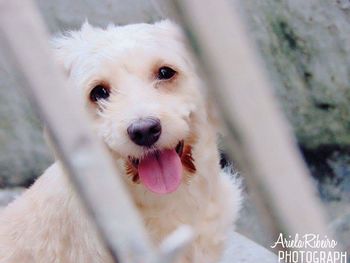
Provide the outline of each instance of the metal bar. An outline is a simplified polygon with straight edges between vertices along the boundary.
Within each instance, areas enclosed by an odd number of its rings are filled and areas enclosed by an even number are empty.
[[[175,8],[188,37],[191,46],[207,81],[212,95],[216,98],[228,131],[228,149],[231,155],[238,157],[237,161],[247,175],[248,186],[255,195],[255,200],[264,211],[271,230],[277,226],[277,230],[293,234],[313,233],[327,236],[325,216],[320,204],[316,197],[316,191],[312,184],[307,170],[299,155],[295,142],[287,123],[282,115],[260,64],[248,38],[243,24],[239,16],[232,7],[224,0],[211,1],[207,0],[171,0],[170,2]]]
[[[67,84],[63,77],[55,67],[47,41],[47,34],[39,15],[32,2],[28,0],[14,0],[8,1],[0,0],[0,29],[2,36],[2,40],[0,44],[17,67],[31,98],[35,103],[37,110],[47,125],[50,136],[53,140],[56,150],[70,178],[101,233],[116,262],[156,262],[156,253],[151,245],[142,224],[141,219],[137,212],[116,171],[113,167],[111,159],[102,145],[93,133],[85,112],[73,102],[67,92]]]

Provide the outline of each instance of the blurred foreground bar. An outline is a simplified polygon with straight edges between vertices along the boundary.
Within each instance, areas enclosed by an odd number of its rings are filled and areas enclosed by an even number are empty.
[[[170,15],[182,24],[194,53],[197,57],[202,72],[207,81],[209,91],[215,99],[222,114],[222,119],[227,129],[227,150],[245,173],[249,190],[262,216],[263,222],[275,236],[279,233],[298,234],[312,233],[330,236],[327,232],[325,216],[307,170],[299,154],[292,134],[286,121],[283,116],[263,71],[263,66],[258,59],[248,38],[241,18],[227,1],[223,0],[212,1],[208,0],[171,0],[160,5],[161,13]]]

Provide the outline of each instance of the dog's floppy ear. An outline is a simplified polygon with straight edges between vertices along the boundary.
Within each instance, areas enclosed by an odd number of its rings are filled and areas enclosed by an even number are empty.
[[[54,53],[54,57],[57,63],[63,68],[65,72],[69,75],[74,62],[78,60],[78,58],[83,55],[86,48],[83,40],[87,35],[95,29],[86,21],[82,26],[81,30],[77,31],[69,31],[58,35],[53,37],[50,42]]]

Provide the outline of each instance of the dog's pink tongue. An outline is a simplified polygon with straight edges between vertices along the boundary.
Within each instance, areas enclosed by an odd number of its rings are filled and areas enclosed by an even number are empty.
[[[144,185],[147,188],[151,191],[160,194],[167,194],[172,192],[176,190],[179,186],[181,182],[182,172],[182,166],[180,158],[175,150],[165,150],[158,153],[154,154],[148,156],[139,163],[138,170],[139,176],[141,181]]]

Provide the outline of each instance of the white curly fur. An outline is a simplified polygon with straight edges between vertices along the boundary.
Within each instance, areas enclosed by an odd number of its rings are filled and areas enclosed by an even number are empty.
[[[86,23],[80,31],[71,32],[52,40],[56,58],[67,74],[74,88],[73,94],[78,94],[77,102],[84,101],[86,107],[92,112],[96,131],[112,153],[120,175],[124,180],[142,216],[153,242],[157,244],[180,224],[188,224],[194,228],[196,235],[195,239],[179,262],[212,263],[217,262],[222,254],[225,240],[229,231],[233,231],[233,225],[238,215],[241,199],[239,183],[228,173],[220,170],[215,126],[208,115],[206,98],[190,55],[186,50],[180,28],[168,21],[164,21],[154,24],[141,24],[122,26],[111,25],[106,29],[95,28]],[[104,263],[111,262],[108,254],[101,244],[93,226],[89,222],[61,168],[57,161],[21,196],[7,207],[0,215],[0,263],[34,263]],[[149,191],[141,184],[134,184],[125,173],[124,163],[128,156],[141,157],[144,150],[131,142],[126,133],[126,128],[132,120],[149,115],[159,118],[162,124],[162,134],[155,147],[160,148],[172,148],[181,140],[191,144],[196,171],[194,175],[184,170],[183,178],[187,178],[175,192],[160,196]],[[101,82],[108,83],[112,91],[109,100],[95,104],[88,101],[88,94],[94,86]],[[154,70],[163,65],[174,67],[178,73],[175,80],[168,82],[160,82],[152,78]]]

